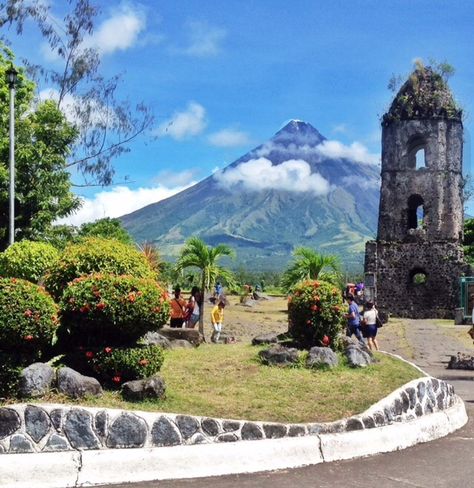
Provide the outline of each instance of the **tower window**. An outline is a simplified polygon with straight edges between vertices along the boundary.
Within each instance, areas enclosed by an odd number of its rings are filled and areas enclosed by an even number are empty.
[[[408,229],[412,229],[423,228],[425,221],[425,216],[424,203],[423,198],[419,195],[411,195],[408,200]]]
[[[428,276],[424,270],[419,268],[418,268],[411,270],[410,277],[410,283],[417,286],[426,284]]]
[[[420,136],[416,136],[412,138],[408,144],[407,158],[408,166],[409,168],[418,170],[427,167],[426,152],[426,140]]]
[[[416,170],[426,167],[425,156],[425,150],[426,149],[422,148],[417,151],[415,156],[416,162]]]

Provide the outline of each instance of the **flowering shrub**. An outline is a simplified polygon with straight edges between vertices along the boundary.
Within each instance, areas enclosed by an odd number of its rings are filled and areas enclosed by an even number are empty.
[[[123,383],[127,381],[146,378],[152,376],[160,370],[164,360],[163,348],[155,345],[150,346],[145,346],[129,348],[116,348],[109,346],[100,349],[94,348],[81,348],[73,353],[69,353],[66,357],[66,361],[70,366],[84,374],[94,376],[100,381],[110,386],[118,387]]]
[[[45,287],[56,299],[60,298],[68,283],[78,277],[95,273],[106,273],[118,275],[129,275],[139,278],[156,278],[156,274],[151,268],[144,255],[132,246],[110,239],[91,237],[69,245],[65,248],[56,264],[52,266],[45,278]]]
[[[306,281],[297,285],[292,289],[288,299],[289,332],[303,347],[322,346],[334,347],[336,338],[343,328],[345,311],[340,291],[330,283],[319,281]]]
[[[21,355],[20,357],[16,354],[0,352],[0,398],[15,396],[18,390],[22,370],[25,365],[21,360]]]
[[[62,339],[66,333],[74,344],[87,346],[94,345],[102,346],[107,345],[124,345],[133,343],[146,332],[158,330],[169,320],[169,305],[166,292],[158,283],[150,279],[142,279],[124,275],[120,276],[104,274],[96,274],[74,279],[64,291],[60,304],[61,309]]]
[[[55,332],[59,322],[57,317],[58,309],[50,295],[41,287],[25,280],[13,278],[0,278],[0,350],[24,354],[32,360],[43,357],[45,350],[51,346]]]
[[[47,269],[51,267],[59,258],[59,253],[55,247],[48,243],[23,240],[15,243],[10,246],[2,253],[0,253],[0,275],[6,277],[12,277],[21,278],[36,283],[41,279]]]

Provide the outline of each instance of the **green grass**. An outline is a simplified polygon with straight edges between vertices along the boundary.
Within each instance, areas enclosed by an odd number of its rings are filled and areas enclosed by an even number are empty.
[[[419,372],[405,363],[381,354],[377,354],[378,363],[363,369],[351,369],[343,364],[332,370],[320,371],[301,368],[280,368],[261,365],[257,359],[258,348],[248,345],[237,344],[233,345],[203,345],[195,350],[181,349],[168,351],[161,373],[167,385],[167,398],[162,401],[132,403],[123,401],[118,392],[106,392],[102,398],[81,400],[82,405],[188,414],[222,418],[285,422],[314,422],[331,421],[359,413],[407,382],[420,376]],[[72,403],[69,399],[52,394],[46,401]]]

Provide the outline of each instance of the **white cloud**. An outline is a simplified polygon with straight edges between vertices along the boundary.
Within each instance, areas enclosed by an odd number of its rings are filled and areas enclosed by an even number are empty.
[[[325,140],[320,145],[316,146],[316,150],[323,156],[333,159],[344,158],[365,164],[378,164],[380,161],[380,155],[369,153],[368,149],[364,145],[357,141],[348,146],[336,140]]]
[[[344,123],[343,123],[335,125],[332,129],[332,132],[335,133],[343,133],[341,134],[347,133],[348,129],[346,124]]]
[[[160,137],[168,136],[177,140],[181,140],[191,136],[195,136],[201,133],[205,128],[207,124],[206,119],[206,112],[203,106],[195,102],[190,102],[185,111],[179,112],[175,112],[171,118],[163,123],[156,129],[153,131],[153,135]]]
[[[103,21],[92,35],[84,40],[84,46],[98,49],[101,54],[110,54],[119,50],[125,50],[137,43],[139,38],[139,34],[146,28],[146,21],[144,13],[137,9],[133,9],[130,5],[122,4],[116,12],[115,10],[111,17]]]
[[[250,143],[250,139],[247,133],[241,131],[230,129],[223,129],[208,136],[208,140],[211,145],[221,147],[232,147],[245,145]]]
[[[217,55],[221,50],[221,44],[226,36],[226,31],[221,28],[209,25],[207,22],[199,21],[189,21],[186,25],[189,42],[188,46],[182,49],[178,49],[179,52],[192,56],[201,57],[208,57]]]
[[[251,190],[257,190],[273,189],[290,191],[295,192],[306,192],[311,191],[318,195],[325,195],[330,189],[330,185],[328,181],[318,173],[312,173],[310,165],[305,160],[289,160],[277,165],[273,165],[271,161],[262,157],[238,165],[216,173],[214,177],[222,187],[228,188],[240,184]]]
[[[98,193],[91,199],[87,198],[83,199],[83,205],[75,214],[57,221],[56,224],[63,224],[80,225],[86,222],[92,222],[98,219],[107,217],[114,218],[130,213],[143,207],[150,204],[155,203],[171,196],[196,183],[193,181],[184,186],[170,187],[161,185],[151,188],[141,188],[134,190],[124,186],[118,186],[108,191],[102,191]]]
[[[190,169],[179,172],[177,172],[166,170],[159,173],[154,180],[157,184],[163,184],[169,187],[181,186],[179,187],[189,186],[195,179],[196,171]]]

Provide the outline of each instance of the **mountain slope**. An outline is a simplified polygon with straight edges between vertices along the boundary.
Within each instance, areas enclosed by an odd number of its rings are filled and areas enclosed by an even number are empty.
[[[327,156],[332,147],[326,147],[326,140],[312,125],[299,121],[291,121],[272,138],[235,161],[222,171],[167,199],[147,206],[121,218],[125,227],[137,241],[153,241],[165,257],[176,256],[184,241],[192,235],[198,235],[210,244],[225,243],[237,249],[238,262],[256,268],[274,269],[286,265],[294,246],[308,246],[324,252],[339,254],[346,264],[361,264],[364,241],[376,234],[379,193],[379,169],[376,165],[357,162],[347,159]]]

